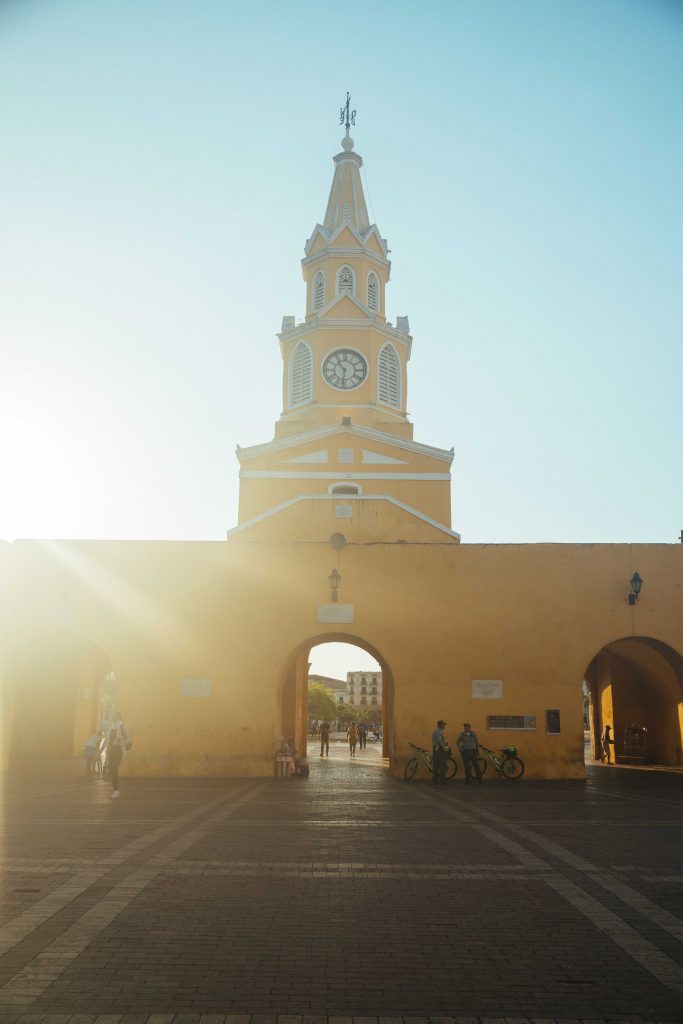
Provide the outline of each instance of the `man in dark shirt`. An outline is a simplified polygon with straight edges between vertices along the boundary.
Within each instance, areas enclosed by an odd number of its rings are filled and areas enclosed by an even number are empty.
[[[320,727],[320,733],[321,747],[320,754],[321,758],[325,754],[329,756],[330,723],[326,721],[323,721]]]

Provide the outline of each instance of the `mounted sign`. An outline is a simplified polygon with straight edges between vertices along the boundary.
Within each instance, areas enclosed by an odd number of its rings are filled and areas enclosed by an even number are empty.
[[[180,679],[180,690],[181,696],[205,698],[210,696],[212,691],[212,680],[208,678],[199,678],[185,677]]]
[[[473,699],[503,699],[503,680],[497,679],[486,680],[482,679],[473,679],[471,682],[471,695]]]

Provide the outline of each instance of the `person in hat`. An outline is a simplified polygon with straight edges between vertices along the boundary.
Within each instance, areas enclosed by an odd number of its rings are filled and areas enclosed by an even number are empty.
[[[482,783],[481,773],[479,763],[479,747],[477,735],[472,729],[470,723],[464,723],[463,730],[459,735],[456,741],[456,745],[460,751],[463,761],[466,785],[470,783],[472,766],[474,767],[478,784]]]
[[[444,735],[444,730],[447,723],[440,719],[437,723],[432,735],[433,771],[433,781],[434,785],[446,785],[446,780],[445,776],[447,761],[447,756],[450,750]]]

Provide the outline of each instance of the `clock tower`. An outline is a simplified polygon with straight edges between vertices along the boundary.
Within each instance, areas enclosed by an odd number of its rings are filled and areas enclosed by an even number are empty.
[[[271,443],[236,450],[240,464],[240,510],[238,532],[251,523],[268,518],[292,502],[317,497],[344,501],[353,510],[353,500],[369,497],[386,501],[444,529],[451,539],[460,539],[450,528],[450,467],[454,453],[415,442],[406,407],[408,366],[412,343],[407,316],[398,316],[393,324],[386,317],[386,294],[391,268],[388,245],[375,224],[370,223],[361,177],[362,160],[348,131],[354,120],[346,102],[346,133],[334,162],[334,173],[323,222],[316,224],[306,244],[301,266],[306,288],[306,317],[284,316],[278,337],[283,365],[282,410]]]

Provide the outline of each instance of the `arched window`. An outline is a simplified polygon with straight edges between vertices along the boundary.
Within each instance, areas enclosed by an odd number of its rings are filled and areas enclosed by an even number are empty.
[[[323,273],[319,271],[314,278],[314,292],[313,305],[314,309],[319,309],[324,305],[325,299],[325,281]]]
[[[350,267],[346,266],[339,271],[337,280],[338,288],[338,292],[346,291],[352,294],[354,293],[354,274]]]
[[[400,362],[396,352],[391,344],[387,343],[380,352],[378,363],[378,402],[396,408],[400,408],[401,402],[401,373]]]
[[[367,288],[367,304],[370,309],[375,310],[379,309],[378,296],[379,290],[377,276],[373,273],[369,274]]]
[[[330,494],[339,495],[357,495],[361,493],[361,489],[358,485],[350,484],[341,484],[332,486],[329,491]]]
[[[306,342],[300,341],[291,357],[289,365],[289,407],[311,401],[312,395],[312,353]]]

